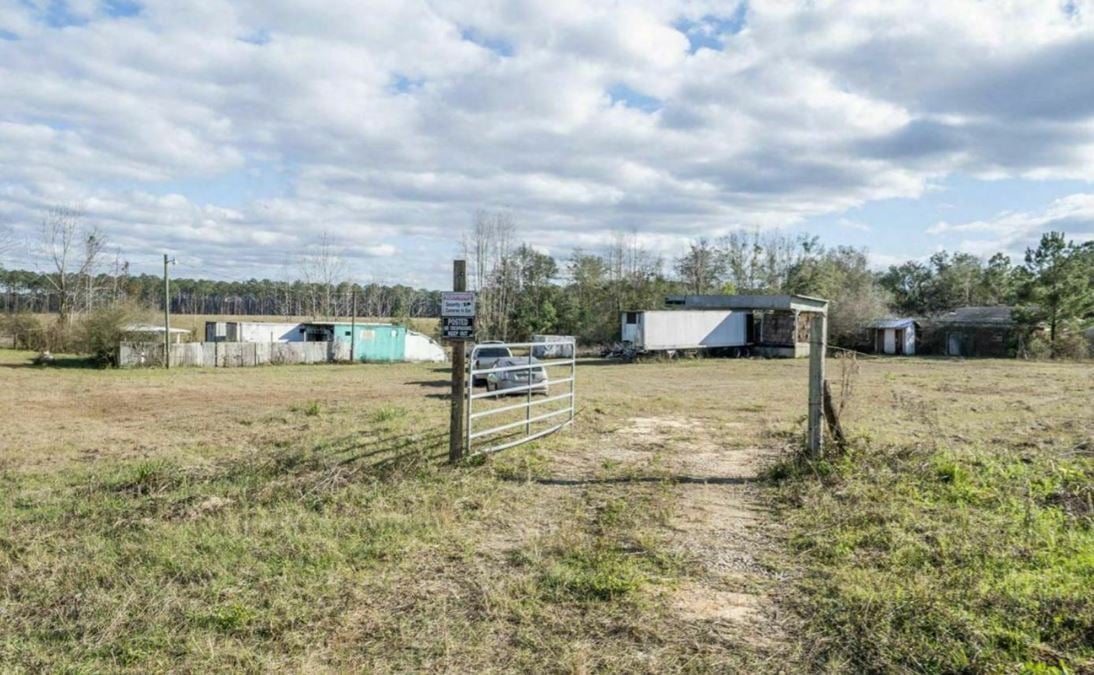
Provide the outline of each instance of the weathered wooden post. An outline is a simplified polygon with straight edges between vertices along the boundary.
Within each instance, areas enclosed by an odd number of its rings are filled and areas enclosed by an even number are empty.
[[[812,457],[818,457],[823,444],[823,429],[824,417],[823,408],[825,369],[825,361],[827,346],[827,317],[825,312],[813,313],[810,330],[810,352],[808,402],[808,449]]]
[[[354,285],[351,290],[351,327],[350,354],[349,361],[353,364],[356,360],[355,356],[356,326],[357,300],[356,285]]]
[[[451,406],[450,427],[449,462],[457,462],[463,458],[464,452],[464,399],[466,387],[466,361],[465,342],[461,340],[450,340],[453,349],[452,358],[451,381]],[[453,260],[453,291],[460,292],[466,291],[466,260]]]
[[[164,365],[166,369],[170,369],[170,305],[169,282],[168,265],[175,262],[175,259],[169,258],[168,254],[164,254],[163,258],[164,266],[164,339],[163,343],[164,349]]]

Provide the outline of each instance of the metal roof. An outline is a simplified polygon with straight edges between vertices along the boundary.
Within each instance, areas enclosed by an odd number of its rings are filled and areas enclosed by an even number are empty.
[[[129,333],[164,333],[164,326],[160,325],[146,324],[132,324],[122,328],[122,332]],[[193,332],[187,329],[177,328],[170,328],[170,334],[188,334]]]
[[[1014,323],[1012,306],[992,306],[990,307],[962,307],[935,317],[938,322],[954,324],[999,325],[1006,326]]]
[[[827,313],[828,300],[809,296],[783,294],[785,295],[675,295],[666,297],[666,305],[679,305],[693,309],[765,309]]]
[[[321,321],[305,321],[299,322],[299,325],[332,326],[350,326],[353,322],[349,319],[336,321],[325,320]],[[356,325],[361,327],[374,326],[386,326],[395,327],[394,323],[374,322],[361,320],[357,320]]]
[[[907,328],[916,324],[916,319],[910,318],[879,318],[869,323],[871,328]]]

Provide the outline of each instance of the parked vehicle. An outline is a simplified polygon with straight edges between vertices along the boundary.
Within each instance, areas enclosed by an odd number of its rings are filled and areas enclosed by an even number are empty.
[[[484,341],[486,342],[480,343],[473,366],[473,370],[486,370],[495,367],[497,360],[505,358],[512,357],[512,353],[509,348],[499,341]],[[473,383],[474,386],[480,386],[488,383],[485,375],[475,375]]]
[[[532,342],[536,344],[532,348],[532,355],[537,358],[544,359],[557,359],[572,358],[576,342],[574,336],[536,334],[532,336]]]
[[[531,358],[532,368],[509,370],[487,373],[486,378],[486,387],[488,391],[504,392],[510,389],[519,389],[513,393],[528,393],[526,387],[531,387],[531,393],[547,395],[548,391],[548,382],[545,370],[542,366],[537,366],[539,360]],[[492,368],[503,368],[525,366],[529,365],[529,357],[507,357],[497,359],[493,364]]]

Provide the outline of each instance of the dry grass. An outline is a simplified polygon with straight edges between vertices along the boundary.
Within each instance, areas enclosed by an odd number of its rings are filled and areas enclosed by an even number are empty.
[[[363,670],[709,672],[840,666],[818,658],[817,641],[832,638],[784,610],[802,605],[810,584],[788,583],[841,569],[799,560],[804,507],[825,496],[822,482],[804,478],[792,488],[798,505],[769,510],[790,483],[771,485],[756,478],[800,432],[804,420],[806,363],[786,361],[693,361],[581,367],[576,430],[457,469],[445,466],[447,372],[433,365],[286,366],[251,369],[108,371],[21,367],[28,354],[0,353],[0,571],[0,662],[11,671]],[[959,455],[995,443],[1041,446],[1046,453],[1089,436],[1092,366],[880,359],[864,363],[845,422],[879,448],[923,443]],[[823,605],[835,622],[844,604]]]

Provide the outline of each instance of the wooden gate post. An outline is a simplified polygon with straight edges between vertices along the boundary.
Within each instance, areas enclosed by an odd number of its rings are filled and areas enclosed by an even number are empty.
[[[823,444],[823,394],[825,374],[825,361],[827,346],[827,319],[825,313],[814,313],[812,319],[810,331],[809,397],[808,406],[808,448],[811,456],[815,458],[819,455]]]
[[[163,282],[164,304],[164,338],[163,342],[164,352],[164,357],[163,364],[166,369],[170,368],[170,289],[168,272],[169,258],[168,254],[163,254],[164,272]]]
[[[464,455],[464,408],[466,389],[466,359],[465,342],[461,340],[454,340],[450,342],[453,348],[451,378],[451,405],[449,455],[449,462],[456,462],[462,459]],[[466,291],[466,260],[453,260],[453,291]]]

